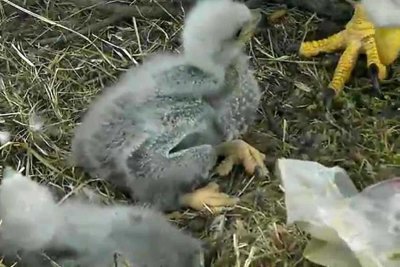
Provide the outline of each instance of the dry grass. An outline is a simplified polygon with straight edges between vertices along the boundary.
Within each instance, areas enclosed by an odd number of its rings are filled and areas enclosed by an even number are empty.
[[[39,42],[47,38],[71,33],[63,28],[78,30],[88,25],[106,19],[105,15],[89,9],[83,10],[63,1],[41,2],[28,8],[32,15],[25,12],[5,14],[0,5],[0,26],[2,30],[0,40],[0,131],[11,132],[11,140],[0,147],[1,158],[4,163],[23,170],[37,180],[52,186],[62,194],[69,196],[82,186],[88,186],[103,196],[109,202],[124,201],[120,196],[104,183],[92,179],[77,169],[72,168],[68,161],[72,131],[92,99],[104,85],[111,84],[126,67],[139,63],[147,54],[160,50],[173,50],[179,47],[180,17],[172,18],[168,21],[135,19],[106,27],[99,31],[81,36],[77,35],[65,44],[40,46]],[[254,39],[249,48],[260,84],[264,87],[264,101],[260,109],[261,119],[245,138],[269,156],[270,167],[275,159],[281,156],[315,160],[327,165],[337,164],[348,170],[359,188],[393,175],[400,166],[399,114],[400,92],[399,80],[394,78],[385,82],[384,87],[386,100],[379,100],[361,92],[370,85],[368,80],[359,75],[348,86],[336,105],[336,109],[328,115],[320,105],[318,94],[323,87],[327,85],[335,64],[327,64],[325,58],[310,60],[300,59],[290,47],[303,39],[307,32],[314,33],[319,20],[314,16],[292,9],[282,23],[274,26]],[[224,246],[219,249],[214,266],[252,266],[256,267],[289,266],[313,266],[302,258],[302,250],[306,237],[292,227],[285,226],[285,211],[282,191],[278,180],[272,175],[268,179],[262,180],[244,176],[238,169],[232,177],[223,181],[226,191],[242,197],[241,205],[224,215],[225,223],[217,227],[224,240]],[[215,234],[210,226],[214,218],[186,211],[177,223],[202,238],[210,238]],[[395,78],[399,70],[395,68]],[[8,5],[0,0],[2,6]],[[33,14],[43,16],[46,20]]]

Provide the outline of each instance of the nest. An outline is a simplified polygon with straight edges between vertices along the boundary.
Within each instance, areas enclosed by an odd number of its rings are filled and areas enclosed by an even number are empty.
[[[183,3],[175,1],[144,1],[100,3],[96,0],[76,1],[11,1],[1,0],[0,5],[0,23],[2,31],[0,41],[0,132],[10,134],[0,148],[0,157],[5,164],[21,169],[34,179],[49,185],[67,197],[83,187],[88,187],[102,196],[106,202],[125,202],[124,197],[104,182],[95,180],[70,164],[70,142],[73,130],[95,95],[105,86],[115,81],[121,73],[129,67],[140,63],[148,54],[158,51],[177,51],[180,45],[180,33],[184,14],[191,6],[191,0]],[[382,88],[386,99],[375,99],[362,91],[371,86],[362,63],[330,113],[326,112],[320,103],[319,93],[329,82],[338,57],[334,55],[307,60],[297,57],[296,45],[305,38],[314,38],[337,31],[335,27],[321,34],[321,23],[328,23],[314,14],[289,7],[284,20],[265,29],[254,38],[248,48],[258,80],[263,89],[263,102],[259,109],[260,118],[244,139],[268,155],[270,168],[278,157],[287,157],[314,160],[326,165],[339,165],[348,171],[359,188],[386,178],[400,166],[398,108],[400,92],[400,82],[394,78],[385,82]],[[293,227],[285,225],[284,195],[279,182],[273,175],[263,180],[246,176],[239,167],[229,179],[221,181],[225,191],[242,199],[238,207],[219,217],[186,211],[173,222],[204,240],[222,236],[222,244],[215,253],[214,266],[302,266],[302,252],[306,237]],[[282,7],[278,3],[263,6],[266,14]],[[393,73],[398,73],[399,69],[396,65]]]

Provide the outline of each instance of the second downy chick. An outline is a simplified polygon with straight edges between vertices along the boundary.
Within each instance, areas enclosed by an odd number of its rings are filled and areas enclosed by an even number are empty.
[[[15,263],[21,267],[48,267],[52,266],[73,267],[114,267],[118,266],[135,267],[203,267],[202,256],[202,242],[185,234],[167,222],[163,215],[146,208],[132,206],[116,205],[108,206],[75,200],[70,200],[58,205],[47,187],[39,184],[9,168],[5,171],[0,189],[0,256],[4,256],[6,263],[10,266]],[[54,261],[59,265],[52,265]]]

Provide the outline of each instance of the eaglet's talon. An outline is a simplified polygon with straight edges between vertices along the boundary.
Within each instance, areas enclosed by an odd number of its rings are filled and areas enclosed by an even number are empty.
[[[391,64],[397,57],[400,50],[400,28],[387,29],[375,28],[372,22],[370,22],[363,8],[362,4],[354,3],[355,12],[352,18],[347,24],[344,30],[329,37],[318,41],[303,42],[300,47],[299,51],[300,55],[307,57],[312,57],[324,52],[330,53],[340,49],[344,51],[340,59],[329,87],[335,91],[334,96],[339,94],[343,89],[346,83],[350,78],[351,73],[356,64],[359,53],[365,53],[367,57],[368,65],[372,67],[376,74],[372,79],[374,88],[379,90],[378,80],[382,80],[387,78],[387,66]]]
[[[229,174],[232,170],[234,165],[239,164],[243,164],[246,172],[250,174],[258,174],[263,177],[267,175],[268,171],[264,163],[265,155],[242,140],[233,140],[221,144],[216,148],[219,156],[224,156],[225,158],[216,168],[216,172],[221,176],[225,176]]]
[[[186,194],[181,198],[181,202],[183,205],[199,211],[207,209],[213,213],[219,213],[228,207],[234,207],[237,203],[239,199],[228,195],[219,191],[219,185],[213,182],[206,186],[195,191],[191,193]]]

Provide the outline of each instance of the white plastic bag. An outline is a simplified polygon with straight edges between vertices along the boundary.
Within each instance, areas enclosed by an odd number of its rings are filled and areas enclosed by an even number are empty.
[[[309,233],[312,237],[304,252],[304,256],[309,260],[324,266],[336,267],[389,267],[400,266],[400,178],[385,181],[367,188],[363,192],[359,193],[345,171],[339,167],[328,168],[316,162],[287,159],[279,159],[277,163],[277,173],[281,178],[285,191],[285,199],[287,211],[287,220],[289,224],[294,223],[302,230]]]

